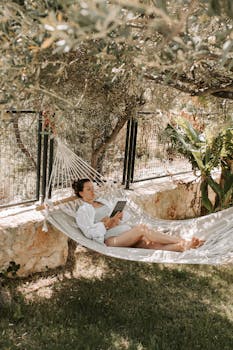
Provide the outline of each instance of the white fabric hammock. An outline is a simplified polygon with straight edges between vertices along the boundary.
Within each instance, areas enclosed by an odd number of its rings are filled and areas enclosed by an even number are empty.
[[[178,234],[184,238],[189,239],[196,236],[207,241],[204,245],[197,249],[191,249],[181,253],[137,248],[108,247],[86,238],[82,233],[78,227],[75,220],[75,215],[79,203],[78,199],[66,203],[62,203],[55,207],[49,205],[46,211],[46,219],[59,230],[78,243],[88,248],[108,256],[129,260],[160,263],[212,264],[212,265],[233,263],[233,207],[227,209],[222,211],[198,218],[185,220],[170,220],[154,219],[144,212],[131,200],[127,198],[127,209],[131,215],[130,224],[145,223],[168,234]],[[127,193],[113,187],[110,183],[106,183],[102,175],[98,173],[59,140],[57,140],[57,147],[51,177],[48,186],[52,186],[53,190],[60,190],[71,186],[73,181],[84,177],[93,180],[102,186],[102,188],[109,198],[122,196],[127,197]],[[45,203],[49,203],[47,198]]]

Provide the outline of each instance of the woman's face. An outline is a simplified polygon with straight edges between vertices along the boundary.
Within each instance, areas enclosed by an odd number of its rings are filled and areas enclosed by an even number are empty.
[[[83,191],[80,191],[79,193],[84,201],[89,202],[93,202],[94,198],[95,198],[94,187],[92,182],[85,182],[83,187]]]

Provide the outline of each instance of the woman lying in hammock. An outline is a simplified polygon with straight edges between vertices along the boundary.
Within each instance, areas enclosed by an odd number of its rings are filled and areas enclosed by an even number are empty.
[[[179,237],[166,235],[153,230],[143,223],[132,227],[127,224],[127,213],[117,212],[114,217],[109,217],[112,210],[112,205],[107,201],[103,199],[95,199],[95,195],[93,183],[88,179],[80,179],[82,180],[74,181],[72,186],[76,195],[77,196],[82,199],[83,203],[79,208],[76,215],[76,220],[79,227],[86,237],[94,240],[100,243],[104,243],[108,246],[119,247],[132,247],[182,252],[188,249],[196,248],[202,245],[204,241],[202,241],[195,237],[194,236],[190,242]]]

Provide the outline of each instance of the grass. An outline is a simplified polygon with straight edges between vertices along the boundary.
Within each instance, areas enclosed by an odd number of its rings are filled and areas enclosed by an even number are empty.
[[[219,267],[200,265],[175,265],[149,264],[123,261],[105,257],[81,248],[76,254],[76,260],[65,268],[24,279],[4,280],[2,289],[5,294],[5,302],[1,304],[0,323],[0,350],[19,349],[32,350],[41,349],[102,350],[109,349],[193,350],[197,349],[206,350],[233,350],[233,276],[232,265]]]

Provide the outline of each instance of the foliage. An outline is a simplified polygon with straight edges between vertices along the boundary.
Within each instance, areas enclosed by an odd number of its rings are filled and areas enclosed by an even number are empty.
[[[51,109],[52,113],[56,112],[57,129],[64,132],[62,125],[67,124],[65,132],[71,140],[77,135],[80,146],[79,152],[86,155],[91,154],[92,165],[96,166],[101,158],[107,144],[111,142],[124,124],[145,103],[143,97],[149,81],[175,88],[192,95],[205,96],[212,95],[231,98],[232,84],[232,6],[230,0],[173,1],[145,0],[116,0],[112,1],[98,0],[2,0],[0,6],[0,58],[0,101],[2,110],[16,108],[28,107],[38,110]],[[88,145],[84,151],[84,140]]]
[[[63,62],[66,67],[61,74],[60,67],[50,64],[44,68],[39,80],[40,84],[52,88],[54,96],[52,106],[51,103],[51,96],[47,102],[47,107],[51,110],[51,114],[55,111],[55,122],[56,132],[75,147],[75,152],[92,162],[92,166],[96,167],[98,163],[98,158],[102,156],[106,146],[113,141],[117,134],[131,116],[135,115],[137,107],[141,104],[140,97],[141,87],[131,74],[125,74],[124,79],[112,79],[108,72],[108,68],[104,69],[99,65],[96,57],[88,55],[89,46],[87,45],[82,47],[82,52],[70,53],[67,55],[63,55]],[[61,86],[63,87],[61,95]]]
[[[232,26],[233,12],[231,0],[205,0],[189,2],[185,0],[178,1],[126,0],[116,0],[112,1],[98,0],[89,1],[69,0],[38,1],[32,0],[9,1],[3,0],[0,7],[1,61],[1,100],[3,104],[19,98],[25,98],[40,93],[50,96],[49,91],[38,83],[38,78],[46,65],[50,62],[60,68],[59,74],[65,71],[66,65],[60,54],[82,51],[82,45],[89,44],[88,55],[92,57],[96,56],[98,60],[97,64],[108,72],[110,79],[124,79],[125,75],[135,73],[138,78],[145,76],[159,83],[166,84],[194,94],[217,94],[231,91],[232,71]]]
[[[232,163],[233,159],[232,155],[233,145],[233,129],[228,126],[224,126],[213,134],[213,129],[209,134],[207,129],[203,134],[194,128],[190,122],[183,118],[177,118],[176,120],[177,126],[169,125],[167,129],[167,132],[177,151],[184,155],[191,162],[193,170],[199,170],[201,175],[201,179],[202,213],[217,211],[227,207],[233,204],[233,182]],[[215,194],[215,202],[212,204],[209,193],[208,187],[211,187]],[[219,167],[221,172],[219,181],[216,181],[213,171]]]
[[[9,264],[9,266],[5,269],[0,272],[0,277],[7,277],[11,275],[12,276],[16,276],[17,274],[18,269],[19,271],[20,265],[15,263],[14,261],[10,261]]]

